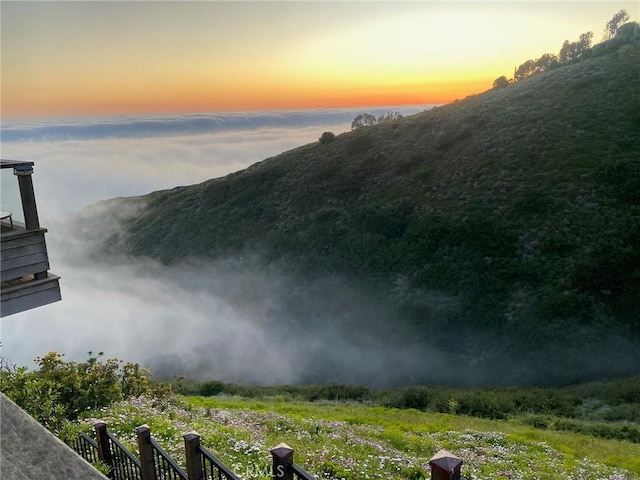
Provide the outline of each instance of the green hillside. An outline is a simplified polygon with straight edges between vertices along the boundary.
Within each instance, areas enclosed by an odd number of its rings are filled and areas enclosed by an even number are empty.
[[[464,366],[488,383],[561,382],[638,372],[640,358],[640,34],[627,27],[628,36],[595,46],[584,60],[538,74],[519,82],[416,115],[338,135],[333,142],[304,145],[225,177],[127,200],[132,205],[143,200],[144,207],[107,240],[106,251],[153,257],[171,265],[192,258],[259,257],[265,264],[276,265],[299,278],[319,278],[330,273],[371,291],[391,305],[395,334],[449,351],[450,366]]]
[[[462,473],[466,478],[483,479],[517,478],[524,480],[554,480],[560,478],[574,478],[584,480],[637,480],[640,476],[640,445],[629,442],[594,438],[569,432],[555,432],[535,429],[513,422],[477,419],[461,415],[425,413],[414,410],[400,410],[341,402],[303,402],[290,399],[265,398],[258,401],[234,397],[192,397],[165,402],[142,397],[114,404],[97,412],[88,412],[87,419],[66,427],[68,432],[74,434],[80,429],[90,433],[95,413],[131,451],[136,452],[135,429],[142,421],[148,425],[157,441],[180,463],[184,462],[182,433],[187,429],[195,429],[201,436],[203,444],[236,472],[249,480],[269,479],[270,465],[269,450],[284,441],[295,450],[295,462],[319,478],[351,480],[370,479],[400,480],[429,478],[428,463],[430,458],[443,447],[463,459]]]

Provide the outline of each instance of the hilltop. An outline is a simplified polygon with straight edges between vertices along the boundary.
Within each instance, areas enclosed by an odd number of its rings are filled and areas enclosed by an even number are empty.
[[[100,209],[131,207],[131,211],[101,246],[101,253],[151,257],[171,265],[195,258],[259,257],[262,263],[277,266],[298,279],[336,275],[386,301],[394,315],[370,319],[363,329],[385,321],[399,340],[410,339],[428,350],[435,345],[448,353],[448,368],[464,367],[475,383],[565,382],[637,372],[640,361],[640,63],[640,36],[636,30],[625,39],[616,38],[598,46],[583,60],[526,78],[516,83],[415,115],[337,135],[333,141],[306,145],[265,160],[239,172],[191,186],[179,187],[132,199],[119,199],[102,204]],[[82,221],[89,222],[91,211],[86,211]]]

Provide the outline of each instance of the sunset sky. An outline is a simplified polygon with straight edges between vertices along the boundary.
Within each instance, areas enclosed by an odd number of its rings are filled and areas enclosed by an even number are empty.
[[[360,1],[328,2],[153,1],[17,2],[1,1],[2,117],[7,118],[80,115],[258,110],[442,103],[486,90],[499,75],[511,76],[516,65],[547,52],[557,53],[564,40],[574,41],[585,31],[593,31],[596,43],[602,39],[605,24],[621,7],[628,11],[632,20],[638,21],[638,2],[520,2],[382,2]]]

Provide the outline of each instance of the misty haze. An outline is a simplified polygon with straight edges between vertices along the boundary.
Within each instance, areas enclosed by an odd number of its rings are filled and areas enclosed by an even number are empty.
[[[111,240],[124,234],[125,224],[145,211],[149,200],[142,195],[154,190],[192,184],[225,175],[302,144],[316,141],[322,131],[348,131],[357,110],[138,117],[58,122],[9,122],[3,156],[35,160],[35,183],[42,222],[49,230],[47,240],[55,272],[62,276],[63,302],[2,319],[3,354],[17,364],[27,364],[46,351],[61,351],[70,359],[81,360],[88,351],[103,351],[107,356],[123,358],[151,367],[157,379],[184,375],[201,380],[211,379],[250,384],[315,383],[335,382],[384,387],[431,381],[450,385],[525,384],[609,371],[632,371],[631,364],[611,359],[608,348],[584,358],[579,347],[567,345],[560,350],[552,342],[526,351],[500,352],[500,337],[474,328],[458,329],[458,318],[464,318],[470,305],[462,296],[418,288],[408,276],[399,274],[389,283],[328,271],[310,276],[286,259],[274,261],[259,247],[211,260],[184,247],[178,261],[160,262],[143,255],[133,256],[104,250]],[[622,358],[634,349],[621,332],[612,329],[599,343],[615,343]],[[179,225],[190,213],[187,208],[162,219],[169,225]],[[407,115],[431,108],[427,106],[398,109]],[[553,359],[564,355],[564,367]],[[378,115],[390,109],[369,109]],[[139,195],[125,200],[103,200]],[[536,345],[534,337],[525,340]]]
[[[338,382],[379,386],[399,385],[425,378],[447,380],[450,375],[443,372],[445,355],[434,346],[414,342],[394,325],[397,306],[367,285],[357,285],[338,274],[312,280],[304,279],[277,264],[267,264],[256,251],[254,256],[216,260],[190,259],[178,265],[166,266],[153,260],[127,257],[106,257],[96,253],[101,241],[123,227],[100,209],[102,199],[143,194],[153,190],[189,184],[224,175],[301,144],[316,141],[322,131],[347,131],[357,110],[262,114],[100,119],[100,124],[78,120],[59,123],[16,122],[7,124],[2,154],[8,158],[28,158],[35,161],[34,181],[37,192],[41,221],[49,230],[47,240],[51,261],[63,281],[63,302],[2,319],[3,355],[17,364],[32,364],[32,360],[46,351],[63,351],[69,359],[82,360],[88,350],[143,363],[160,379],[185,374],[194,378],[258,384]],[[436,309],[456,309],[456,300],[437,299]],[[394,109],[409,115],[431,106]],[[128,204],[116,209],[125,218],[132,207]],[[84,224],[80,232],[74,222],[79,212]],[[387,108],[368,111],[386,113]],[[237,123],[249,125],[240,130]],[[455,382],[467,383],[461,376]]]

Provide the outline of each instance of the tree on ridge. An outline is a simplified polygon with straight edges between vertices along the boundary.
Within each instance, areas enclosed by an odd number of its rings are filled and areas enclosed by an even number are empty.
[[[609,39],[613,38],[616,34],[620,26],[624,24],[629,18],[628,11],[622,9],[614,15],[611,20],[606,23],[605,30],[606,34]]]

